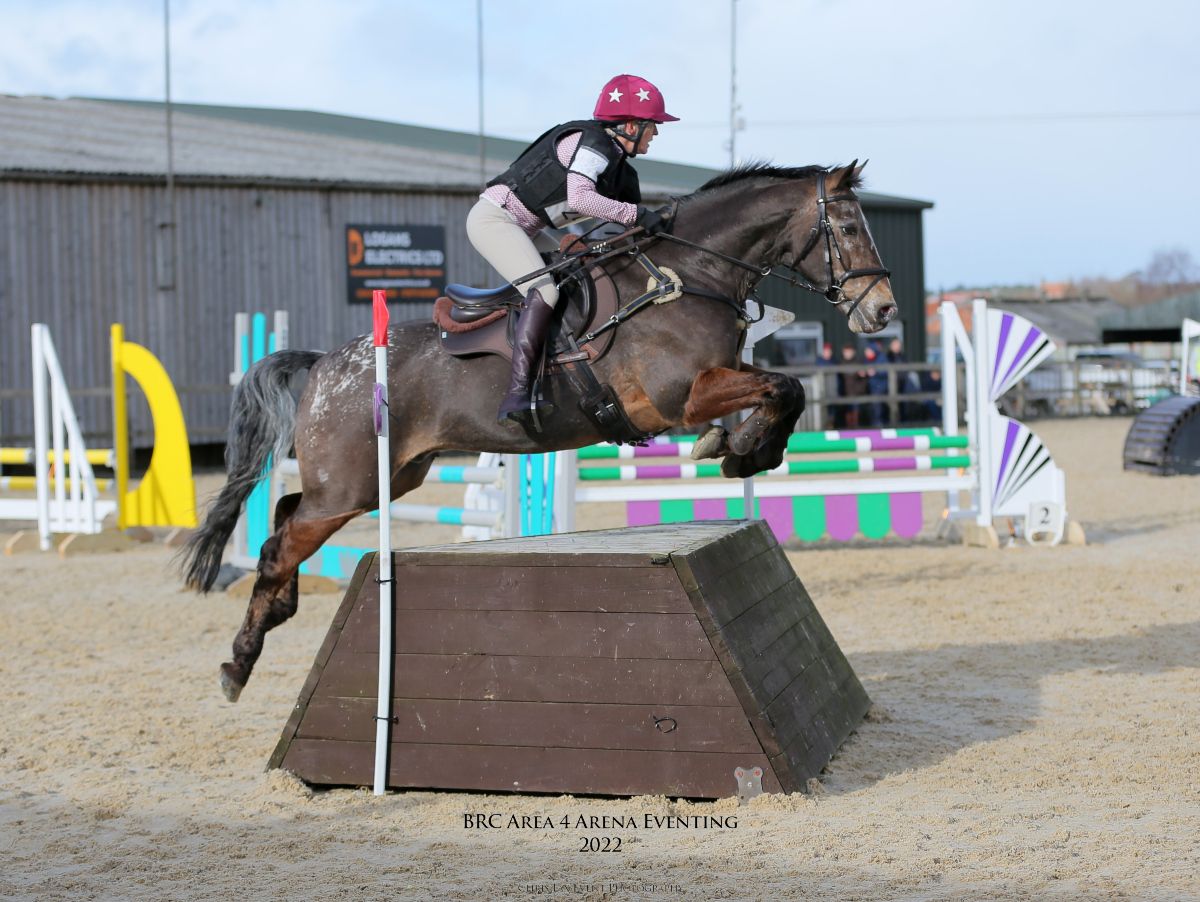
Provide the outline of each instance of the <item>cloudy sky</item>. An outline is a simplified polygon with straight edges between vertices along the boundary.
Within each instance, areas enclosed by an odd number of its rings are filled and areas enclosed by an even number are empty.
[[[794,0],[737,0],[737,90],[744,127],[736,136],[736,156],[789,164],[832,163],[871,158],[866,174],[872,190],[930,200],[937,206],[926,214],[927,280],[931,288],[1120,275],[1144,266],[1157,250],[1182,248],[1200,262],[1200,185],[1195,162],[1200,151],[1200,4],[1192,0]],[[176,101],[308,109],[474,132],[479,120],[475,0],[171,0],[172,92]],[[589,115],[599,88],[611,73],[641,73],[659,85],[680,122],[666,127],[651,152],[658,159],[719,167],[729,163],[730,0],[642,0],[636,3],[578,3],[483,0],[485,127],[491,134],[528,139],[555,122]],[[164,92],[162,0],[0,0],[0,93],[161,99]]]

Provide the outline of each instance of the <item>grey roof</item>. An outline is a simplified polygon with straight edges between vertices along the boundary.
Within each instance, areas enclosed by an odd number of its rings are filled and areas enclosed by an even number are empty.
[[[175,174],[182,179],[301,181],[328,184],[367,184],[411,189],[435,187],[444,190],[476,191],[480,181],[478,135],[311,111],[173,103],[172,132]],[[163,177],[166,170],[166,125],[162,102],[0,95],[0,176],[67,175],[78,177]],[[639,159],[638,168],[645,193],[662,196],[692,191],[719,172],[709,168]],[[525,146],[525,142],[487,136],[484,143],[487,175],[502,171]],[[863,200],[873,205],[925,209],[932,203],[863,191]]]
[[[1123,309],[1117,302],[1107,298],[1045,301],[1039,300],[1012,300],[999,298],[988,305],[1024,316],[1049,335],[1060,346],[1102,343],[1101,318],[1115,314]]]
[[[403,186],[478,187],[478,156],[452,152],[433,154],[426,148],[364,137],[298,130],[281,124],[266,124],[226,117],[215,123],[212,115],[176,106],[172,118],[175,172],[180,177],[395,184]],[[0,97],[0,172],[45,172],[116,176],[163,176],[166,170],[166,128],[162,105],[118,103],[92,100]]]
[[[1193,291],[1171,297],[1158,302],[1135,308],[1124,308],[1102,318],[1101,325],[1105,332],[1138,331],[1136,332],[1178,330],[1184,317],[1200,321],[1200,291]]]

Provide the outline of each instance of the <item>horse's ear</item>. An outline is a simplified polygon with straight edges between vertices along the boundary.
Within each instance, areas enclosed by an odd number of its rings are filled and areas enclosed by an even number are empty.
[[[852,187],[854,180],[854,175],[857,164],[857,158],[847,166],[834,169],[832,173],[834,177],[830,189],[836,191],[843,190]]]

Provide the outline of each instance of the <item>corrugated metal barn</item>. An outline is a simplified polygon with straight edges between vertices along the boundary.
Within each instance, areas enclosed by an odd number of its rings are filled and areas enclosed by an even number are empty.
[[[469,245],[462,224],[479,191],[480,173],[496,174],[524,147],[520,142],[489,138],[481,151],[477,136],[332,115],[295,111],[176,105],[171,120],[174,180],[168,191],[165,108],[155,103],[0,96],[0,443],[27,440],[31,421],[29,325],[38,321],[49,324],[84,428],[90,437],[107,439],[111,421],[108,333],[111,322],[124,323],[127,339],[146,345],[163,361],[180,394],[192,444],[221,442],[226,425],[235,313],[251,310],[289,310],[292,347],[329,348],[369,328],[368,308],[351,303],[347,268],[347,229],[355,224],[443,227],[444,270],[452,280],[483,286],[497,279]],[[929,203],[864,193],[864,206],[902,308],[904,338],[911,359],[924,359],[922,212]],[[850,338],[842,319],[824,301],[779,283],[764,289],[764,301],[793,310],[828,342]],[[637,165],[650,200],[690,191],[716,173],[712,170],[645,160]],[[392,304],[393,320],[427,316],[432,304],[425,299]],[[134,405],[134,441],[149,445],[148,418]]]

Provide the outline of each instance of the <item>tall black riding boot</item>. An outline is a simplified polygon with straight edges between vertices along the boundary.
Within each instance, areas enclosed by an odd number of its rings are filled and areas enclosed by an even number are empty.
[[[523,422],[531,419],[533,410],[530,389],[533,373],[538,363],[554,308],[543,301],[539,292],[534,288],[527,297],[517,324],[514,339],[510,385],[507,393],[502,400],[498,412],[498,421],[502,423],[508,419]]]

